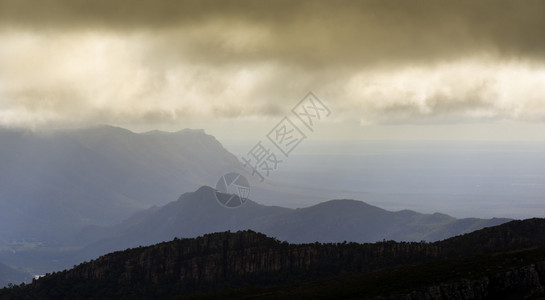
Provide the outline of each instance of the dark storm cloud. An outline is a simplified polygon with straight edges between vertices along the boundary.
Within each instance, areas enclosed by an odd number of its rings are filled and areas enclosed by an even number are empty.
[[[341,121],[418,123],[423,120],[427,122],[507,119],[545,121],[545,40],[542,36],[545,25],[545,1],[404,1],[224,1],[62,0],[0,0],[0,124],[95,123],[139,123],[175,122],[191,116],[236,118],[278,116],[291,109],[294,101],[310,90],[335,101],[330,105]]]
[[[386,0],[374,1],[171,1],[110,1],[46,0],[42,1],[16,0],[0,0],[0,21],[4,27],[24,27],[36,30],[75,30],[83,28],[96,28],[118,31],[152,31],[156,33],[158,49],[171,56],[181,55],[219,63],[258,60],[282,61],[306,67],[354,66],[352,64],[396,63],[407,61],[423,62],[429,60],[446,60],[481,52],[504,56],[528,57],[541,59],[545,57],[545,40],[542,36],[545,25],[545,1],[393,1]],[[193,35],[175,35],[181,31],[191,31]],[[247,32],[246,40],[240,42],[237,37]],[[235,36],[227,33],[236,28]],[[251,44],[253,38],[258,41]]]

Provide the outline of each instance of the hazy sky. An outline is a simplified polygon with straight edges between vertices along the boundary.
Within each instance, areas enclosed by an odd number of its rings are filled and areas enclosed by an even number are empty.
[[[539,1],[247,1],[39,0],[0,0],[0,125],[33,127],[77,127],[105,123],[141,130],[198,127],[225,137],[235,132],[254,139],[267,132],[310,90],[327,104],[332,112],[316,138],[503,139],[545,139],[545,1]]]

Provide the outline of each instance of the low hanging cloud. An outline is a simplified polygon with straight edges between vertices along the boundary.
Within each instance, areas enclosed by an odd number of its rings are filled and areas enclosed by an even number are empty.
[[[482,58],[461,60],[429,66],[406,67],[392,71],[366,71],[354,74],[347,82],[346,92],[348,107],[357,107],[359,111],[369,112],[367,117],[373,120],[384,122],[397,122],[405,120],[420,123],[440,121],[510,120],[545,121],[545,69],[526,62],[514,61],[490,61]]]
[[[222,117],[231,118],[277,116],[289,110],[295,101],[310,90],[327,99],[339,120],[358,120],[364,123],[466,122],[504,119],[542,122],[545,118],[545,43],[541,33],[545,25],[545,1],[339,1],[154,1],[0,0],[0,125],[31,126],[52,124],[145,123],[177,122],[192,117]]]

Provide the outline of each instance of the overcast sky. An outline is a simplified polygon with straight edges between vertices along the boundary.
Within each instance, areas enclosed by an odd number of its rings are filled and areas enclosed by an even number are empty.
[[[238,133],[253,139],[265,134],[310,90],[324,101],[332,113],[316,135],[321,138],[366,139],[397,138],[432,139],[545,139],[545,1],[539,1],[273,1],[158,1],[0,0],[0,125],[36,128],[87,126],[107,123],[139,131],[155,129],[177,130],[186,127],[198,127],[223,137]]]

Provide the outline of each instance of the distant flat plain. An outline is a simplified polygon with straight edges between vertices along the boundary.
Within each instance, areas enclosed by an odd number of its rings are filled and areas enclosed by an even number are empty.
[[[294,207],[302,207],[331,199],[348,198],[360,200],[390,210],[410,209],[425,213],[442,212],[457,217],[479,217],[483,218],[498,217],[524,218],[545,216],[545,142],[453,141],[379,141],[357,142],[325,142],[305,141],[272,172],[267,184],[282,187],[293,187],[317,196],[303,197],[298,201],[294,199],[279,200],[275,203],[263,203]],[[241,143],[233,144],[225,143],[226,148],[239,157],[245,154],[246,148]],[[259,201],[259,194],[254,193],[252,199]]]

